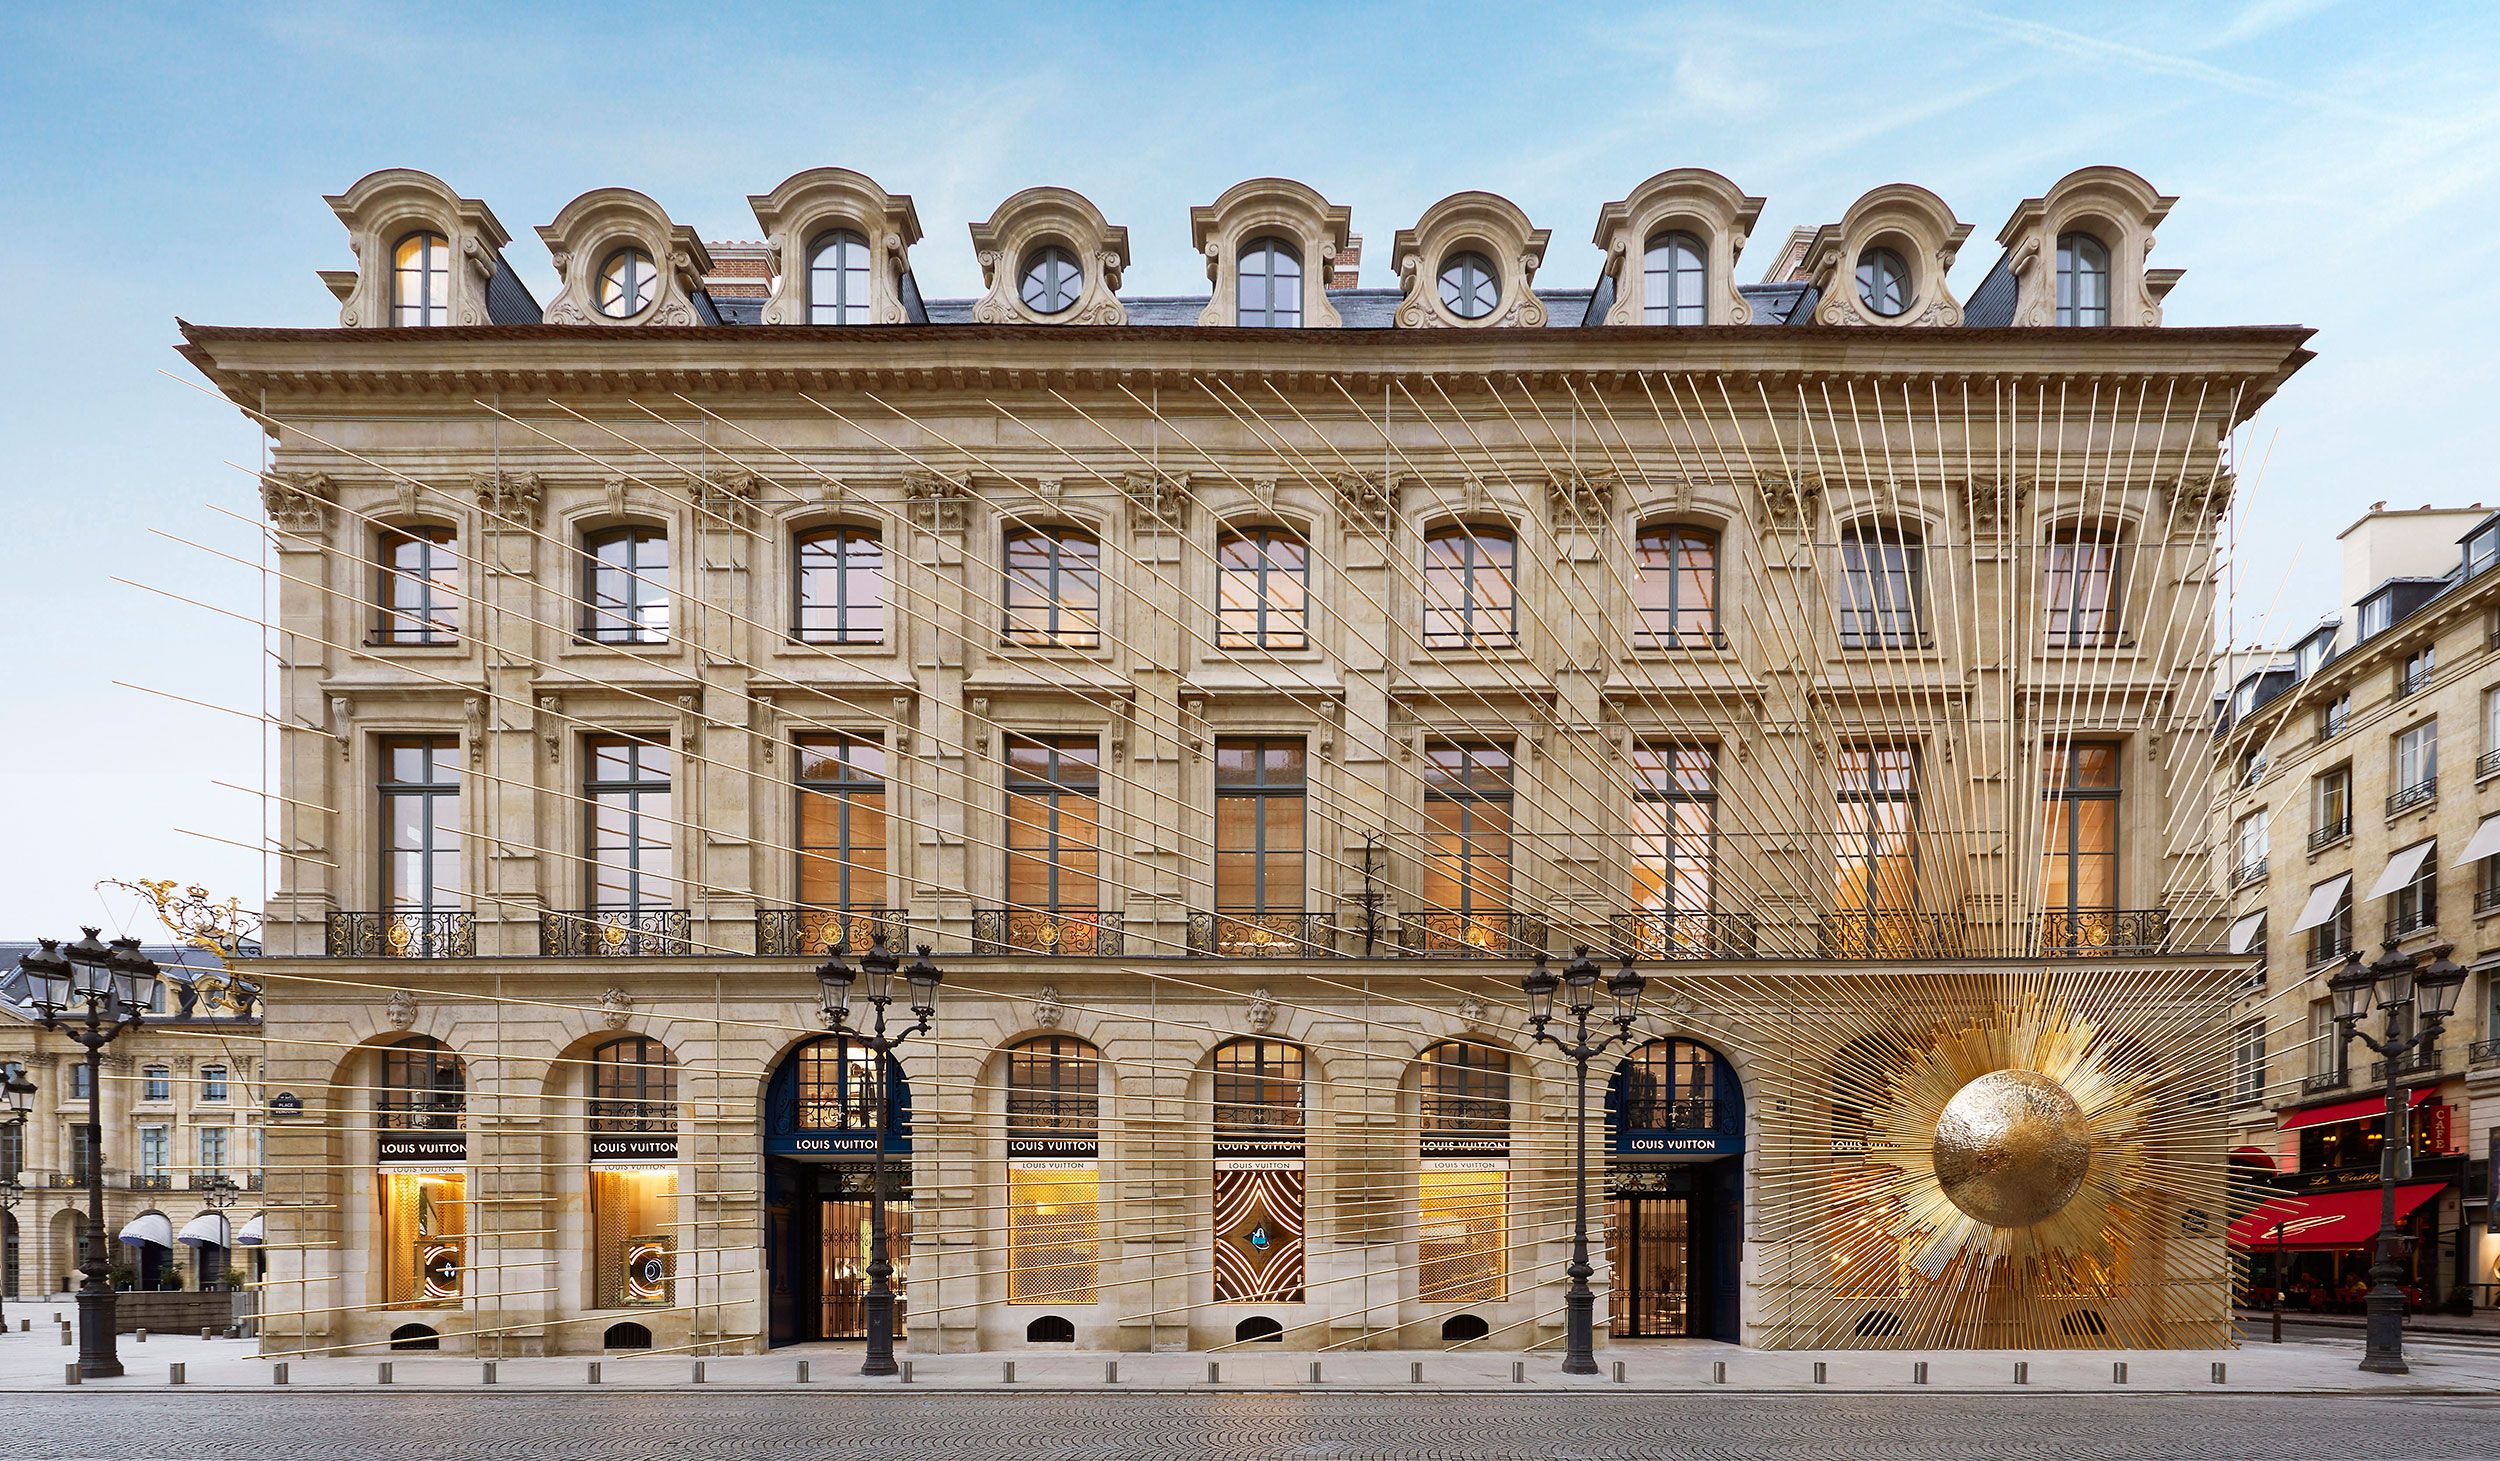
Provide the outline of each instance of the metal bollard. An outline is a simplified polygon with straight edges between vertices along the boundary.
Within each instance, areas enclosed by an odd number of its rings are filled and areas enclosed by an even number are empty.
[[[1725,1361],[1720,1361],[1713,1364],[1713,1383],[1722,1384],[1726,1383],[1727,1375],[1727,1369]]]
[[[1613,1383],[1626,1383],[1626,1366],[1624,1361],[1613,1361],[1611,1367],[1611,1379]]]
[[[1410,1383],[1423,1383],[1423,1364],[1419,1362],[1412,1362],[1410,1368]]]
[[[73,1333],[69,1326],[63,1325],[59,1331],[60,1344],[66,1347],[75,1343]]]
[[[1923,1361],[1914,1362],[1913,1384],[1924,1385],[1929,1383],[1929,1362]]]
[[[2028,1362],[2016,1362],[2014,1366],[2014,1383],[2018,1385],[2028,1384]]]
[[[899,1379],[901,1384],[910,1384],[914,1382],[914,1362],[909,1359],[905,1359],[900,1362],[900,1374]]]
[[[699,1385],[706,1383],[705,1361],[697,1360],[692,1363],[691,1383]]]
[[[1015,1384],[1015,1364],[1012,1360],[1003,1362],[1002,1383],[1007,1384]]]
[[[2128,1363],[2123,1361],[2113,1361],[2112,1366],[2112,1384],[2128,1384]]]
[[[169,1385],[180,1386],[186,1384],[186,1364],[182,1362],[174,1362],[169,1365],[169,1372],[168,1381]]]
[[[1513,1383],[1525,1383],[1525,1366],[1524,1361],[1514,1361],[1512,1365],[1512,1374],[1511,1378]]]
[[[810,1362],[806,1360],[798,1360],[796,1364],[796,1384],[807,1384],[811,1382],[811,1375]]]
[[[2211,1383],[2218,1384],[2227,1384],[2227,1371],[2225,1362],[2214,1362],[2211,1366]]]
[[[1207,1368],[1207,1382],[1211,1384],[1220,1383],[1220,1363],[1216,1361],[1209,1361]]]
[[[1815,1384],[1827,1384],[1827,1362],[1818,1361],[1813,1363],[1813,1370],[1812,1379]]]
[[[215,1339],[215,1334],[213,1328],[207,1327],[203,1327],[200,1334],[200,1338],[205,1341]]]
[[[64,1383],[68,1385],[77,1385],[81,1383],[81,1376],[76,1362],[70,1362],[65,1367],[65,1378]]]
[[[394,1384],[393,1362],[383,1361],[377,1363],[377,1384],[386,1386]]]
[[[1119,1379],[1117,1360],[1107,1360],[1105,1364],[1105,1384],[1117,1384]]]
[[[482,1365],[482,1383],[490,1386],[497,1383],[497,1372],[496,1361],[484,1361]]]
[[[1322,1362],[1314,1360],[1310,1365],[1309,1381],[1313,1384],[1322,1383]]]
[[[277,1385],[285,1385],[289,1383],[289,1366],[287,1362],[281,1361],[273,1364],[272,1371],[272,1384]]]
[[[145,1343],[147,1338],[148,1332],[146,1328],[141,1327],[134,1330],[134,1343]]]
[[[592,1361],[587,1364],[586,1384],[594,1386],[602,1384],[602,1361]]]

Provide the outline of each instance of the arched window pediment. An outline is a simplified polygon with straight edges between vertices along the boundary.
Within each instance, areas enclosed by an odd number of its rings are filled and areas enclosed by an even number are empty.
[[[1130,258],[1127,229],[1110,225],[1091,202],[1068,188],[1038,187],[1025,189],[1002,202],[988,219],[971,226],[973,242],[983,270],[986,292],[974,307],[974,323],[1114,325],[1127,323],[1127,314],[1116,293]]]
[[[923,237],[911,197],[889,193],[867,176],[844,167],[803,169],[769,192],[749,199],[773,265],[772,293],[763,311],[764,324],[860,325],[907,322],[900,281],[909,268],[908,250]],[[825,258],[823,246],[846,237],[856,248]]]
[[[1516,204],[1491,192],[1471,191],[1452,195],[1435,203],[1413,227],[1396,232],[1391,251],[1405,292],[1395,318],[1399,327],[1536,327],[1545,324],[1548,312],[1531,287],[1550,240],[1550,230],[1535,228]]]
[[[1611,325],[1750,324],[1753,313],[1736,286],[1735,265],[1766,201],[1747,194],[1724,176],[1703,168],[1676,168],[1655,175],[1600,211],[1594,241],[1604,251],[1615,297],[1604,318]],[[1687,239],[1696,257],[1688,267],[1654,257],[1658,246],[1677,236]],[[1668,265],[1665,279],[1653,279],[1659,264]],[[1667,297],[1658,297],[1653,283],[1667,285]]]
[[[1350,210],[1328,202],[1308,186],[1287,178],[1258,178],[1235,184],[1213,203],[1191,209],[1192,244],[1205,258],[1212,291],[1200,325],[1263,327],[1335,327],[1342,321],[1326,294],[1332,262],[1351,244]],[[1263,246],[1276,246],[1290,253],[1292,269],[1285,271]]]
[[[1802,267],[1821,292],[1815,318],[1822,324],[1884,326],[1957,326],[1964,322],[1962,308],[1949,289],[1948,275],[1960,247],[1971,231],[1934,192],[1901,182],[1874,189],[1853,203],[1840,223],[1819,228],[1807,246]]]

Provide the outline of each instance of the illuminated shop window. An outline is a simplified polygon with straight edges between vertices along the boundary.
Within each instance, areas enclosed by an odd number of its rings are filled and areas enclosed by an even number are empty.
[[[391,1170],[380,1173],[382,1290],[385,1306],[396,1308],[457,1307],[463,1299],[467,1261],[466,1175],[460,1172]]]

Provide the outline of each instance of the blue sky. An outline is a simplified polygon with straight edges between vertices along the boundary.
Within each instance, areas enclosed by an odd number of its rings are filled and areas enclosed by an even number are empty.
[[[1133,233],[1132,293],[1203,289],[1186,211],[1249,175],[1290,174],[1346,205],[1377,247],[1441,195],[1474,186],[1506,193],[1555,234],[1543,281],[1585,285],[1599,261],[1587,241],[1599,206],[1665,166],[1710,165],[1769,200],[1743,273],[1751,279],[1790,226],[1831,221],[1868,186],[1905,179],[1936,189],[1975,230],[1954,279],[1965,294],[1994,259],[1993,233],[2015,203],[2082,163],[2123,163],[2179,197],[2153,261],[2188,271],[2168,305],[2172,324],[2308,323],[2320,354],[2252,432],[2239,624],[2300,625],[2334,609],[2333,534],[2370,503],[2500,501],[2490,320],[2500,291],[2500,7],[2257,0],[2211,6],[1120,6],[878,7],[598,5],[12,6],[0,12],[0,253],[14,298],[0,313],[0,479],[14,551],[0,585],[13,754],[0,763],[0,938],[99,916],[96,878],[179,875],[256,897],[256,859],[185,830],[252,842],[261,827],[255,775],[258,733],[247,723],[111,686],[116,679],[232,706],[257,703],[261,666],[250,630],[109,580],[118,575],[249,613],[258,576],[156,533],[255,558],[250,479],[259,439],[232,411],[175,382],[174,321],[324,326],[336,308],[312,272],[352,262],[322,197],[378,166],[420,166],[488,203],[518,236],[513,258],[543,299],[552,280],[532,230],[590,187],[633,185],[712,238],[755,234],[745,199],[806,165],[843,163],[913,196],[929,234],[913,261],[933,297],[976,288],[966,224],[1024,185],[1072,185]]]

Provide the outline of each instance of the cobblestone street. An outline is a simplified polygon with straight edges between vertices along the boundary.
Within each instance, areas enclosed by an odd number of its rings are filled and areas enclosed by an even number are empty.
[[[94,1392],[0,1396],[0,1457],[192,1458],[196,1461],[327,1461],[331,1458],[529,1457],[529,1461],[646,1457],[683,1461],[789,1455],[877,1458],[1115,1458],[1764,1457],[1806,1454],[1898,1458],[2489,1457],[2500,1434],[2500,1400],[2425,1397],[1923,1396],[1566,1395],[1393,1397],[1290,1394],[1103,1396],[964,1394],[935,1396],[717,1393],[690,1405],[688,1395],[144,1394]]]

